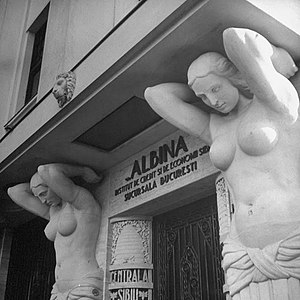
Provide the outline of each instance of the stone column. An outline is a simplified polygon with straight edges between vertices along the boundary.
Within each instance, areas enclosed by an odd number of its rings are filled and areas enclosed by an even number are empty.
[[[224,176],[221,174],[217,177],[216,182],[216,187],[217,201],[218,213],[219,229],[220,243],[223,243],[230,231],[231,215],[233,211],[233,205],[231,202],[229,191],[227,186],[225,180]]]
[[[133,217],[115,218],[111,220],[113,237],[112,242],[112,257],[110,267],[110,272],[111,282],[109,286],[110,300],[152,300],[153,283],[152,276],[153,269],[152,258],[152,217],[134,216]]]
[[[222,245],[228,235],[230,231],[231,215],[233,211],[233,207],[230,199],[230,195],[224,176],[221,174],[217,177],[216,182],[216,188],[217,202],[218,214],[219,230],[220,244]],[[226,278],[226,274],[225,276],[225,283],[223,287],[223,291],[226,295],[226,300],[230,300],[231,298],[229,294],[229,291]]]

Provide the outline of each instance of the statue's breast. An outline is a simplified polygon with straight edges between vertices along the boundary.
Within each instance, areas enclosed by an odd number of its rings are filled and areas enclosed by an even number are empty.
[[[242,124],[238,130],[237,141],[238,139],[238,144],[243,152],[251,156],[260,156],[268,153],[274,148],[278,141],[278,132],[276,128],[270,122],[266,121],[261,121],[259,122],[255,122],[251,123],[249,122]]]
[[[236,150],[236,144],[233,136],[226,134],[227,135],[218,136],[213,142],[210,149],[210,158],[214,166],[220,170],[223,171],[227,170],[228,168],[231,164],[234,158]]]
[[[59,233],[63,236],[67,236],[72,234],[75,230],[77,226],[77,221],[75,217],[74,210],[71,206],[67,203],[60,215],[57,228]]]
[[[57,222],[58,216],[56,215],[54,215],[50,220],[46,227],[45,226],[44,232],[46,236],[50,241],[54,241],[57,233]]]

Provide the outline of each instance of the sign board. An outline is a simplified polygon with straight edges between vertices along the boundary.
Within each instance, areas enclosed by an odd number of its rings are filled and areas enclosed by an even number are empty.
[[[143,202],[148,201],[164,194],[172,190],[203,178],[216,172],[210,161],[208,153],[210,148],[199,139],[191,136],[185,133],[179,131],[150,147],[141,153],[126,161],[125,166],[118,166],[117,170],[111,174],[111,203],[112,213],[117,212],[127,207],[130,208]]]

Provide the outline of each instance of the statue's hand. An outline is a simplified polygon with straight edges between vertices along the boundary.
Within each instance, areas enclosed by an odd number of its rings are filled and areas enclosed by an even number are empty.
[[[103,177],[102,173],[101,175],[97,175],[95,171],[94,171],[90,168],[89,167],[85,167],[84,173],[82,177],[86,182],[91,183],[98,183],[102,181]]]
[[[290,54],[285,50],[281,48],[276,47],[276,49],[274,49],[274,54],[272,58],[272,62],[274,66],[277,71],[278,72],[287,78],[289,78],[295,75],[295,74],[298,70],[297,66],[296,66],[294,61]]]

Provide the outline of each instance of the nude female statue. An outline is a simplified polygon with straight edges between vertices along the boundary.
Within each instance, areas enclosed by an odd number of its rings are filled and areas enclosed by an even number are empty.
[[[82,187],[74,184],[70,177],[79,176],[87,182],[92,183],[100,182],[102,178],[97,175],[94,171],[87,167],[74,166],[62,164],[51,164],[38,167],[37,173],[32,176],[30,183],[22,183],[8,189],[8,193],[12,200],[29,211],[49,221],[45,229],[45,234],[48,239],[53,241],[56,253],[55,282],[51,295],[51,300],[76,299],[102,299],[103,295],[102,291],[103,287],[103,275],[97,263],[95,254],[100,225],[101,215],[101,210],[99,205],[89,191]]]
[[[226,273],[231,296],[237,295],[237,299],[251,299],[238,294],[253,282],[293,278],[300,279],[300,145],[299,98],[296,90],[288,78],[294,75],[298,69],[290,55],[284,49],[273,46],[261,35],[248,29],[228,28],[223,32],[223,40],[226,53],[230,60],[217,53],[210,52],[202,55],[193,62],[188,70],[188,85],[177,83],[166,83],[145,89],[145,98],[153,109],[170,123],[191,134],[199,137],[211,146],[210,153],[211,161],[224,175],[234,202],[235,210],[232,221],[230,235],[224,244],[223,257],[223,267]],[[198,107],[199,100],[214,109],[215,113],[207,113]],[[300,288],[298,282],[298,291],[300,296]],[[261,297],[265,300],[270,298]]]

